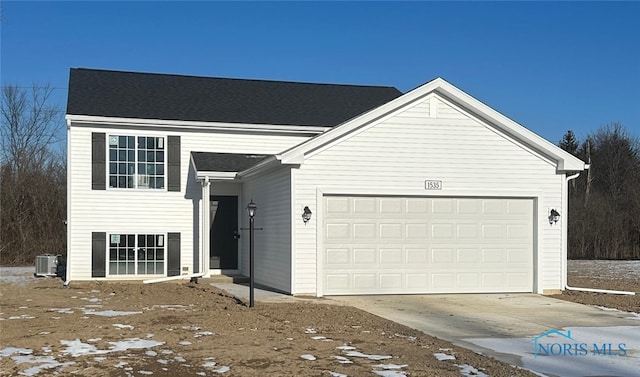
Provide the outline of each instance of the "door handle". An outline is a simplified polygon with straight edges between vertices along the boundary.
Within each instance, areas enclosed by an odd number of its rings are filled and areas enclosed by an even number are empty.
[[[240,235],[238,231],[236,230],[234,230],[234,234],[233,237],[236,241],[237,240],[240,238]]]

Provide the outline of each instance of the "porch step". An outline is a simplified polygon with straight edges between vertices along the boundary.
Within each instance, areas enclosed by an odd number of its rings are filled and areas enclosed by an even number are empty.
[[[240,283],[240,284],[249,282],[249,277],[240,274],[226,275],[212,275],[205,280],[210,283]]]

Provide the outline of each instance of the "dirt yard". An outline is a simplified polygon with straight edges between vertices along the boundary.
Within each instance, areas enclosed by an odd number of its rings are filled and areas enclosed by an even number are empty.
[[[592,288],[635,292],[636,295],[625,295],[594,293],[568,290],[559,295],[550,296],[560,299],[607,308],[614,308],[619,310],[640,313],[640,261],[620,261],[616,262],[606,261],[587,261],[577,260],[568,262],[568,285],[571,287]]]
[[[24,283],[0,282],[1,302],[0,375],[50,376],[55,374],[82,376],[264,376],[357,376],[370,375],[393,376],[471,376],[480,375],[503,376],[534,376],[528,372],[496,361],[350,307],[322,304],[322,300],[298,303],[258,304],[252,309],[211,285],[176,282],[146,285],[139,283],[74,283],[68,288],[63,288],[60,280],[52,278],[33,278]]]
[[[13,279],[3,275],[0,284],[0,375],[49,376],[53,375],[100,376],[285,376],[405,376],[534,376],[532,374],[350,307],[324,304],[322,299],[291,303],[259,303],[251,309],[225,292],[203,282],[196,284],[183,281],[146,285],[139,283],[73,283],[65,289],[59,279],[24,277]],[[618,267],[612,272],[604,265],[570,263],[570,285],[640,291],[640,264],[631,264],[627,273]],[[638,297],[568,292],[557,298],[629,311],[640,311]]]

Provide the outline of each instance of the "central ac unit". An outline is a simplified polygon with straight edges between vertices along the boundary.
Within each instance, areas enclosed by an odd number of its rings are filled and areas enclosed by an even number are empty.
[[[35,276],[57,276],[57,272],[58,258],[56,255],[49,254],[40,255],[36,256],[35,267],[36,269]]]

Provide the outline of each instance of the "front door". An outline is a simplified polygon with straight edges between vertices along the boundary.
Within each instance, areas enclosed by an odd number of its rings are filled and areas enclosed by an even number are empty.
[[[210,196],[210,217],[211,221],[210,232],[210,269],[237,269],[238,265],[238,226],[238,196]]]

